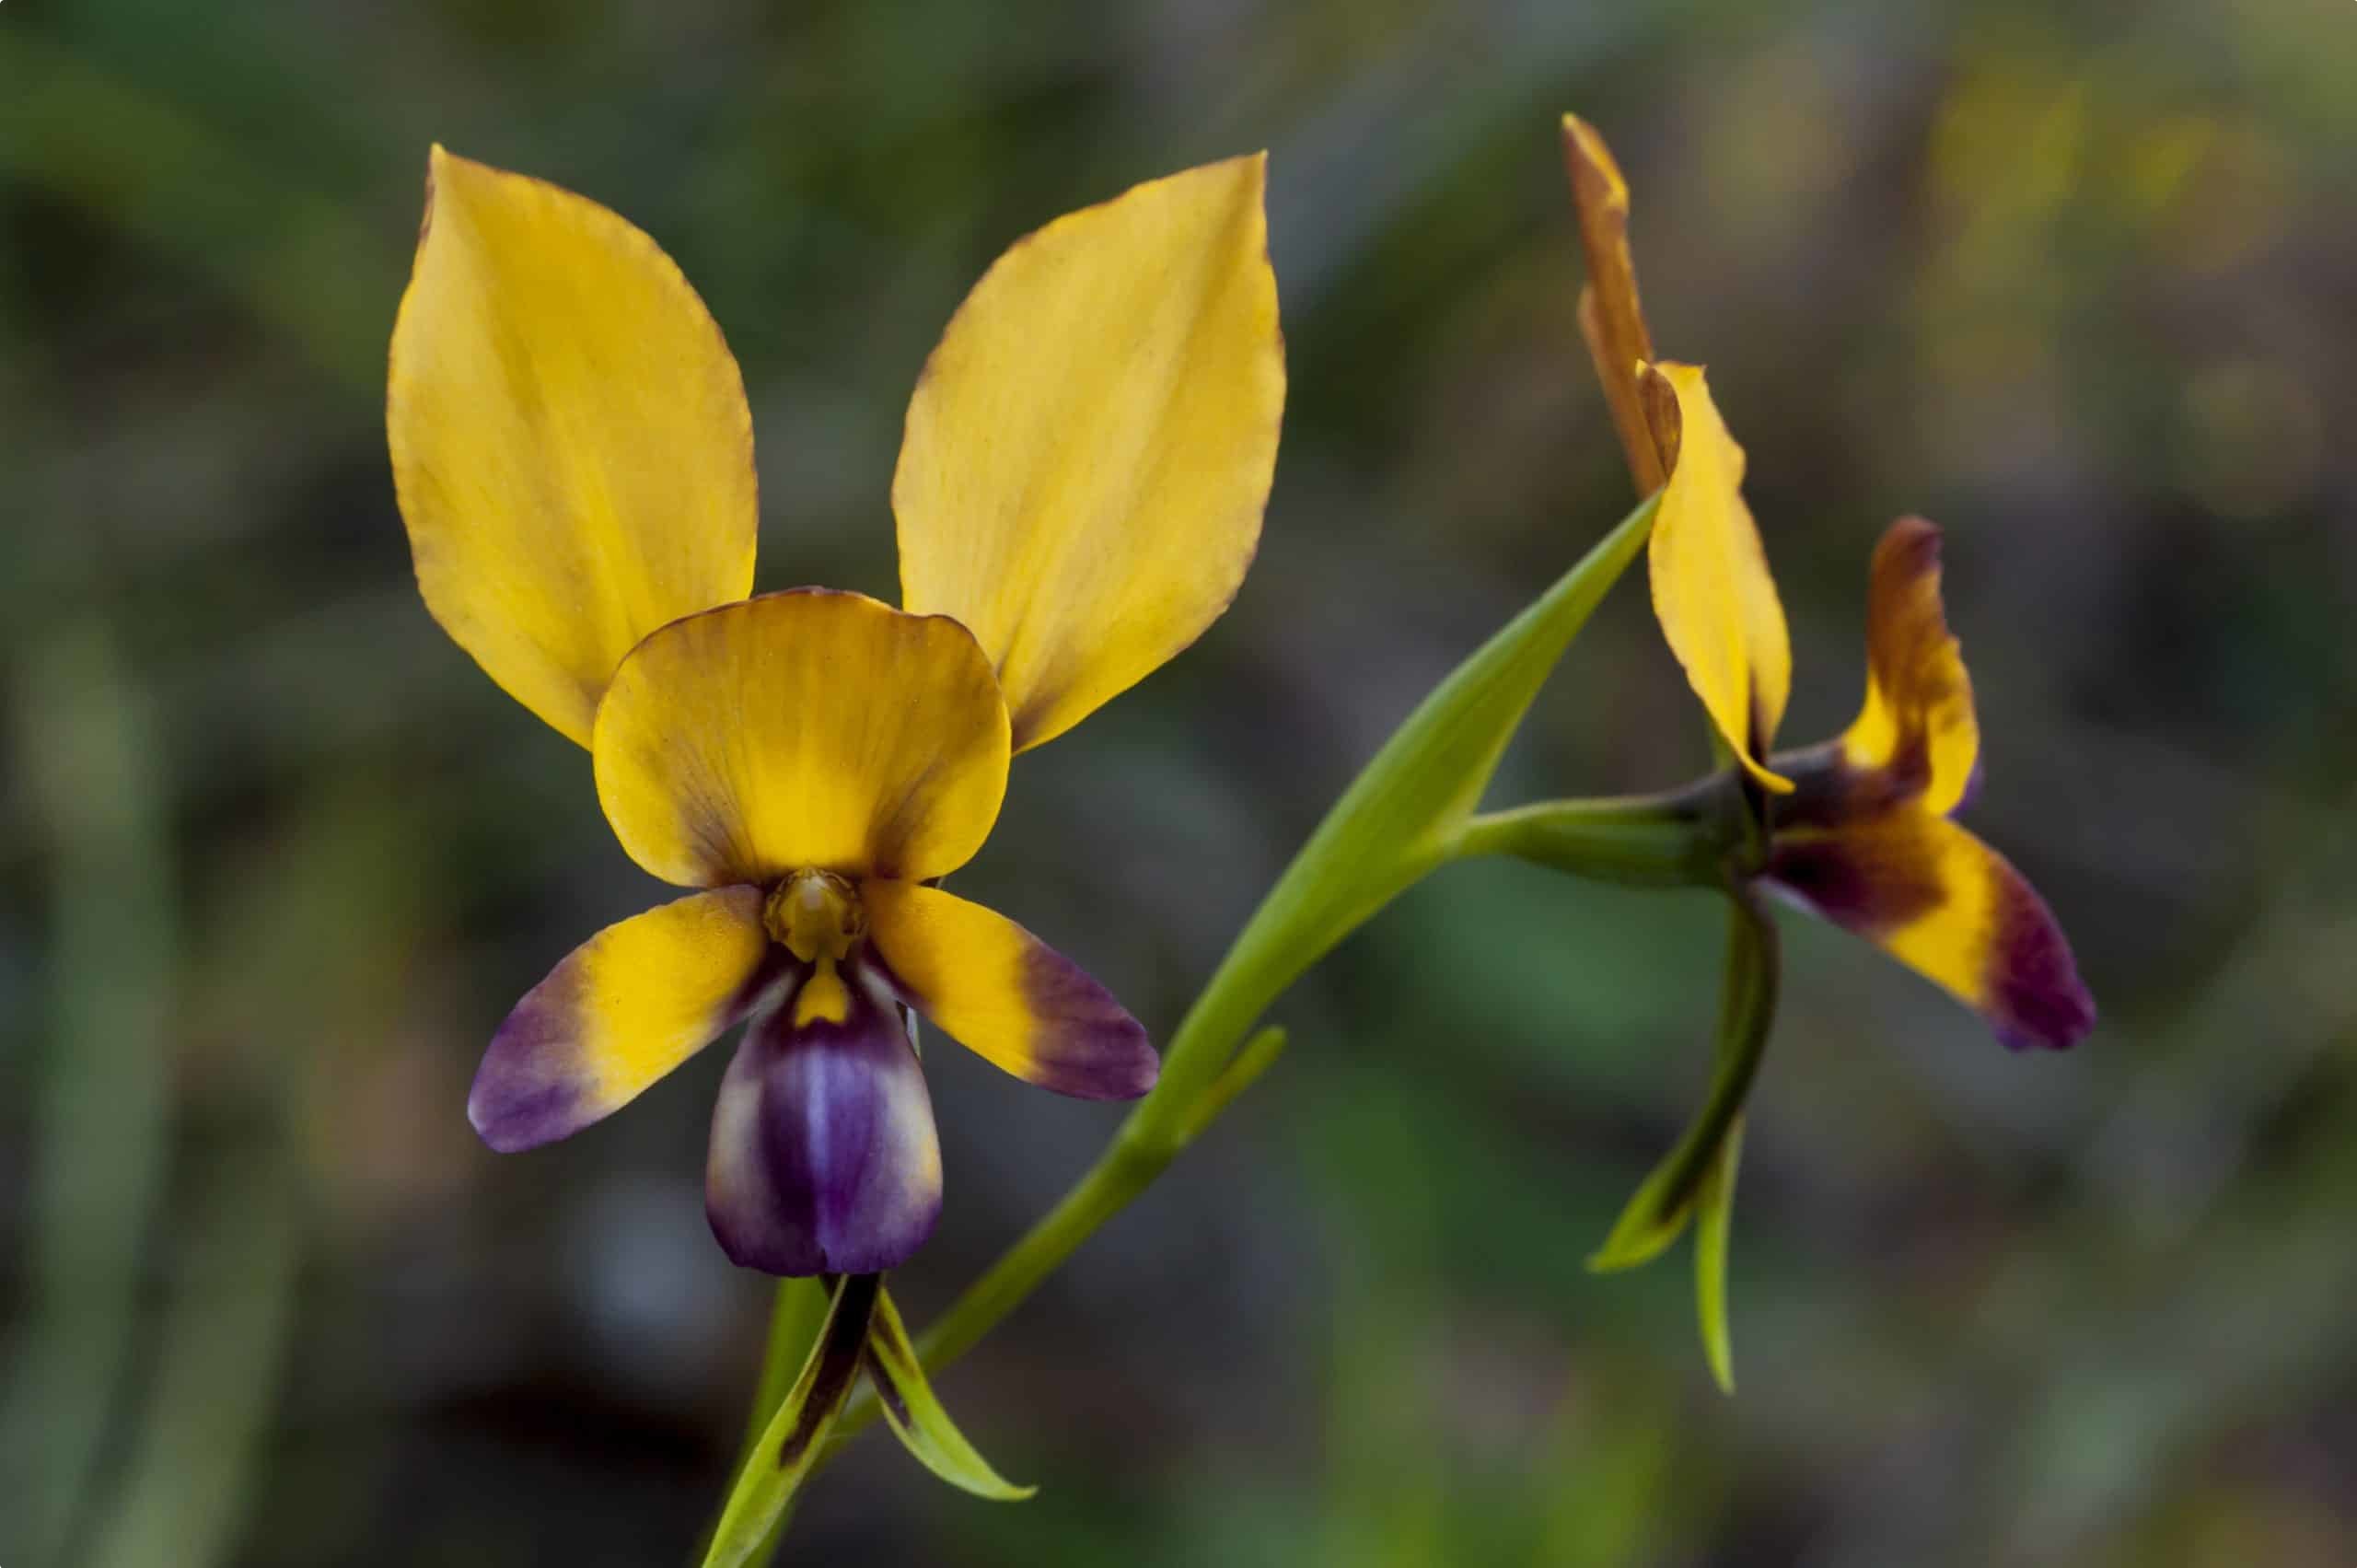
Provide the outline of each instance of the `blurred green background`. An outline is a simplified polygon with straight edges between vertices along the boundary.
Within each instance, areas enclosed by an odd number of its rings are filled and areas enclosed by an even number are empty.
[[[2106,1020],[2069,1058],[2013,1058],[1927,986],[1828,931],[1790,922],[1785,1010],[1755,1103],[1733,1258],[1739,1399],[1713,1392],[1696,1342],[1684,1256],[1608,1281],[1580,1266],[1703,1085],[1721,913],[1707,898],[1594,890],[1513,865],[1451,869],[1406,897],[1280,1005],[1295,1045],[1271,1078],[942,1387],[970,1433],[1037,1501],[999,1508],[948,1493],[873,1434],[807,1498],[789,1560],[993,1564],[2340,1564],[2357,1560],[2357,846],[2347,825],[2357,755],[2357,460],[2337,444],[2357,408],[2357,13],[2343,0],[2275,4],[1576,6],[1540,0],[976,5],[258,4],[8,0],[0,20],[0,1560],[6,1567],[679,1562],[724,1486],[768,1297],[708,1240],[699,1191],[716,1051],[570,1144],[504,1159],[477,1145],[461,1109],[477,1053],[509,1005],[576,941],[656,896],[602,825],[583,754],[495,691],[417,602],[383,449],[382,366],[432,142],[569,185],[628,214],[677,256],[727,331],[753,400],[766,515],[760,584],[895,587],[887,488],[908,389],[963,290],[1021,232],[1144,178],[1265,145],[1293,391],[1261,558],[1235,610],[1189,656],[1017,769],[1005,819],[964,887],[1057,941],[1165,1033],[1271,877],[1349,776],[1436,679],[1623,513],[1631,497],[1573,320],[1579,270],[1554,125],[1577,108],[1620,152],[1656,341],[1713,368],[1791,613],[1800,671],[1789,739],[1830,734],[1857,701],[1866,557],[1887,519],[1917,509],[1947,526],[1950,609],[1978,677],[1991,784],[1975,816],[2061,912]],[[1631,578],[1577,645],[1501,775],[1500,801],[1672,784],[1701,766],[1699,722]],[[958,1051],[933,1051],[949,1194],[939,1236],[895,1284],[922,1319],[1085,1167],[1118,1113],[1029,1092]]]

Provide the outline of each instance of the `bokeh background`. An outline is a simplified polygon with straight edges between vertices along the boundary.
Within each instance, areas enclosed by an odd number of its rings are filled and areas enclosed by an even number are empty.
[[[1950,608],[1979,679],[1991,783],[1974,821],[2041,886],[2070,928],[2106,1021],[2071,1057],[2012,1058],[1924,983],[1795,919],[1782,1018],[1755,1102],[1733,1257],[1739,1399],[1713,1392],[1695,1341],[1685,1254],[1611,1280],[1581,1266],[1704,1083],[1721,915],[1706,897],[1614,893],[1509,865],[1453,868],[1404,898],[1279,1005],[1295,1045],[1272,1076],[942,1387],[970,1434],[1039,1499],[999,1508],[941,1489],[877,1434],[813,1489],[787,1560],[967,1564],[2339,1564],[2357,1560],[2357,666],[2343,642],[2356,604],[2357,13],[2344,0],[2078,6],[1171,0],[1144,6],[434,0],[414,6],[9,0],[0,15],[0,1290],[6,1568],[682,1562],[726,1479],[768,1298],[708,1241],[699,1184],[716,1051],[569,1145],[503,1159],[475,1144],[461,1110],[477,1052],[510,1003],[583,935],[656,896],[600,821],[583,754],[494,690],[417,602],[383,449],[382,367],[432,141],[591,193],[654,233],[706,296],[747,372],[764,484],[761,586],[895,587],[887,489],[908,389],[963,290],[1016,235],[1147,176],[1265,145],[1293,391],[1263,552],[1237,607],[1191,654],[1017,769],[1005,821],[962,885],[1062,944],[1164,1033],[1323,807],[1426,688],[1624,512],[1631,498],[1573,321],[1580,270],[1554,137],[1562,109],[1596,121],[1629,168],[1645,295],[1663,351],[1711,364],[1792,614],[1800,675],[1789,738],[1830,734],[1857,700],[1865,560],[1886,520],[1919,509],[1948,528]],[[1667,785],[1702,764],[1698,723],[1632,577],[1574,647],[1500,777],[1498,801]],[[928,1053],[950,1180],[939,1237],[895,1283],[922,1319],[1086,1165],[1117,1113],[1029,1092],[948,1049]]]

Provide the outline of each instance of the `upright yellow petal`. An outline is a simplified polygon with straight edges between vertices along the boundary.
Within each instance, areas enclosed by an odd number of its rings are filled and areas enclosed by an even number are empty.
[[[424,229],[392,337],[387,424],[399,503],[409,530],[420,589],[432,614],[502,687],[564,735],[587,745],[597,703],[621,660],[645,633],[677,617],[744,597],[752,587],[757,517],[750,419],[738,370],[715,324],[675,265],[647,236],[608,209],[552,185],[460,158],[434,148]]]
[[[1957,808],[1971,787],[1979,752],[1979,733],[1971,687],[1957,641],[1947,628],[1941,597],[1940,533],[1936,527],[1917,517],[1892,524],[1875,551],[1870,580],[1867,644],[1868,679],[1863,710],[1840,739],[1843,761],[1851,769],[1888,774],[1897,787],[1919,795],[1923,808],[1943,816]]]
[[[985,840],[1002,805],[1009,761],[1008,720],[988,664],[971,635],[952,619],[906,614],[859,594],[812,588],[763,596],[677,621],[648,636],[621,665],[598,713],[592,750],[599,798],[625,851],[652,875],[686,886],[771,881],[799,869],[921,879],[945,875],[967,862]]]
[[[1627,184],[1607,145],[1591,125],[1568,112],[1562,119],[1563,153],[1589,276],[1579,296],[1578,318],[1638,492],[1650,494],[1665,482],[1664,465],[1648,424],[1639,387],[1640,366],[1655,357],[1650,336],[1642,310],[1628,232],[1630,206]]]
[[[1762,763],[1790,694],[1791,661],[1786,624],[1757,528],[1740,492],[1746,459],[1713,405],[1701,367],[1666,362],[1646,366],[1642,385],[1650,425],[1670,468],[1648,546],[1654,609],[1666,638],[1718,731],[1747,770],[1771,790],[1788,791],[1792,784]]]
[[[1190,644],[1232,601],[1255,552],[1276,457],[1285,378],[1263,211],[1264,156],[1211,165],[1140,186],[1111,202],[1066,215],[1011,248],[972,289],[928,363],[911,403],[893,489],[905,607],[952,615],[971,628],[999,673],[1019,751],[1055,737]]]

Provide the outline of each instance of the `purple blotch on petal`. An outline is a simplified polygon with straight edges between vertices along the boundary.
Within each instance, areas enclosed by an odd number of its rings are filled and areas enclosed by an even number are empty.
[[[1032,1050],[1041,1067],[1036,1081],[1053,1091],[1076,1098],[1107,1100],[1132,1099],[1149,1092],[1157,1079],[1160,1062],[1145,1030],[1103,986],[1074,963],[1045,944],[1034,941],[1024,954],[1021,984],[1026,1003],[1037,1018],[1039,1030]]]
[[[488,1145],[501,1154],[523,1151],[564,1138],[617,1109],[646,1086],[642,1082],[617,1086],[600,1079],[599,1063],[590,1058],[605,1022],[596,975],[602,946],[623,938],[635,923],[699,905],[742,921],[758,920],[763,891],[751,886],[701,892],[610,926],[576,948],[518,1002],[496,1032],[480,1064],[468,1100],[469,1121]],[[700,1018],[702,1038],[681,1042],[695,1050],[744,1018],[779,977],[784,951],[772,948],[725,996],[714,998],[708,1012],[682,1016]],[[668,977],[654,973],[640,983],[662,987]],[[666,1062],[652,1075],[670,1070]]]
[[[854,981],[850,1015],[841,1023],[819,1019],[795,1027],[789,1004],[749,1028],[727,1072],[715,1107],[707,1171],[707,1214],[724,1250],[739,1265],[784,1275],[877,1272],[898,1265],[921,1246],[934,1228],[941,1205],[940,1158],[924,1078],[895,1008]]]
[[[468,1100],[469,1121],[488,1146],[500,1153],[520,1152],[564,1138],[597,1119],[597,1110],[586,1091],[578,1040],[579,972],[562,967],[521,1000],[496,1031],[474,1078]]]
[[[1941,903],[1945,896],[1934,862],[1897,853],[1910,842],[1879,835],[1822,833],[1777,840],[1765,876],[1777,891],[1792,896],[1811,912],[1869,939],[1904,924]]]
[[[2096,1005],[2079,975],[2066,937],[2043,899],[2015,873],[2000,890],[1999,932],[1991,952],[1990,1017],[2001,1041],[2012,1050],[2067,1050],[2091,1032],[2096,1020]]]

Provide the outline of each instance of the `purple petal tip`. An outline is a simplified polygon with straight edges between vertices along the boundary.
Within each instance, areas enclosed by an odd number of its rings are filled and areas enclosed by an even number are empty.
[[[497,1030],[478,1069],[467,1101],[469,1121],[486,1144],[500,1154],[520,1152],[560,1140],[594,1120],[578,1071],[577,1053],[566,1016],[567,997],[544,995],[545,986],[526,996]]]
[[[749,1028],[726,1076],[714,1111],[707,1174],[707,1214],[719,1245],[738,1265],[782,1276],[879,1272],[900,1264],[928,1238],[940,1214],[941,1191],[938,1146],[923,1076],[893,1010],[863,994],[844,1022],[812,1021],[796,1028],[776,1014]]]
[[[1039,1025],[1038,1083],[1056,1092],[1074,1098],[1099,1100],[1132,1100],[1150,1091],[1159,1077],[1159,1058],[1145,1030],[1100,983],[1070,959],[1042,943],[1034,943],[1027,954],[1021,978],[1025,1001]]]

